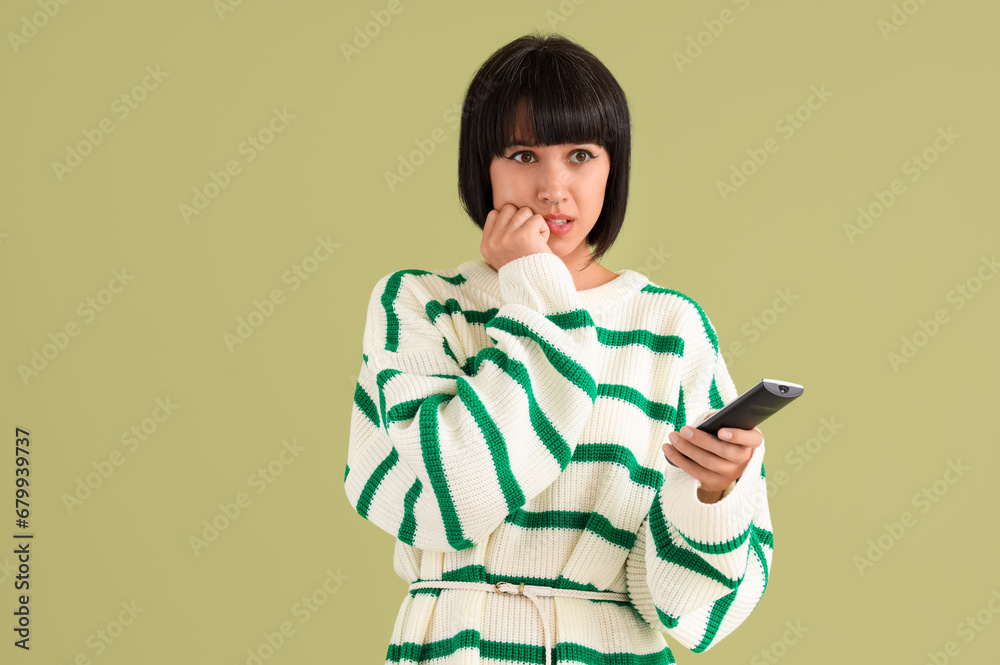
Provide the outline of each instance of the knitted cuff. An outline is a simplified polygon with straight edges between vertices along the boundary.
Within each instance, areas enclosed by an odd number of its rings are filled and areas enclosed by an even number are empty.
[[[513,260],[501,266],[498,272],[499,285],[504,302],[523,305],[544,315],[574,311],[582,307],[570,271],[560,257],[550,253],[534,253]]]

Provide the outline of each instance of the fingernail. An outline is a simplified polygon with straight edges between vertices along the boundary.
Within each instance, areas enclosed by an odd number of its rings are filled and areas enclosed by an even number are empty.
[[[727,439],[731,439],[732,437],[732,433],[728,430],[720,430],[719,435],[722,438]]]
[[[689,439],[693,436],[693,432],[692,428],[686,426],[682,428],[681,433],[684,437]]]
[[[671,432],[668,434],[668,438],[671,443],[676,443],[678,439],[678,436],[676,432]]]

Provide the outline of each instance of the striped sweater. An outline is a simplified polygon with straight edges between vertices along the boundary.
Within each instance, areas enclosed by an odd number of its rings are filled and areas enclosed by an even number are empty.
[[[552,631],[553,663],[674,663],[665,635],[696,653],[711,647],[741,624],[759,601],[767,583],[773,549],[761,444],[738,482],[718,503],[704,504],[697,499],[698,480],[668,463],[661,448],[671,430],[697,423],[738,396],[721,355],[714,327],[699,305],[681,292],[657,286],[637,271],[625,269],[605,284],[578,292],[566,264],[555,254],[537,253],[512,260],[496,271],[481,258],[447,271],[401,270],[378,279],[370,298],[363,338],[363,357],[352,410],[345,480],[347,499],[360,515],[395,537],[394,569],[403,580],[508,581],[567,589],[625,592],[630,601],[543,596],[538,610],[526,598],[466,589],[417,589],[409,591],[395,617],[386,663],[546,663],[541,609]]]

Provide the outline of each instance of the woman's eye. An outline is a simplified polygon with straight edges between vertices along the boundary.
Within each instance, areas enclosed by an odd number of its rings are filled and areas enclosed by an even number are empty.
[[[508,159],[524,164],[529,164],[533,162],[534,155],[528,151],[517,151]],[[578,156],[582,154],[587,158],[583,159],[571,159],[572,163],[582,164],[592,160],[596,157],[589,151],[582,148],[571,153],[575,156]],[[522,155],[532,158],[528,160],[521,160]]]

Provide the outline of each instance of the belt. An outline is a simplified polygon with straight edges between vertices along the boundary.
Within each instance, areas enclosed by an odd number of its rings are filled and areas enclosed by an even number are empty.
[[[547,586],[528,585],[502,581],[492,584],[481,582],[437,581],[412,582],[408,589],[413,590],[419,588],[477,589],[496,593],[502,595],[522,595],[528,597],[538,610],[542,621],[545,646],[546,665],[551,665],[551,646],[549,630],[545,615],[537,599],[540,596],[562,596],[589,599],[629,601],[628,593],[618,592],[594,592],[552,588]]]

